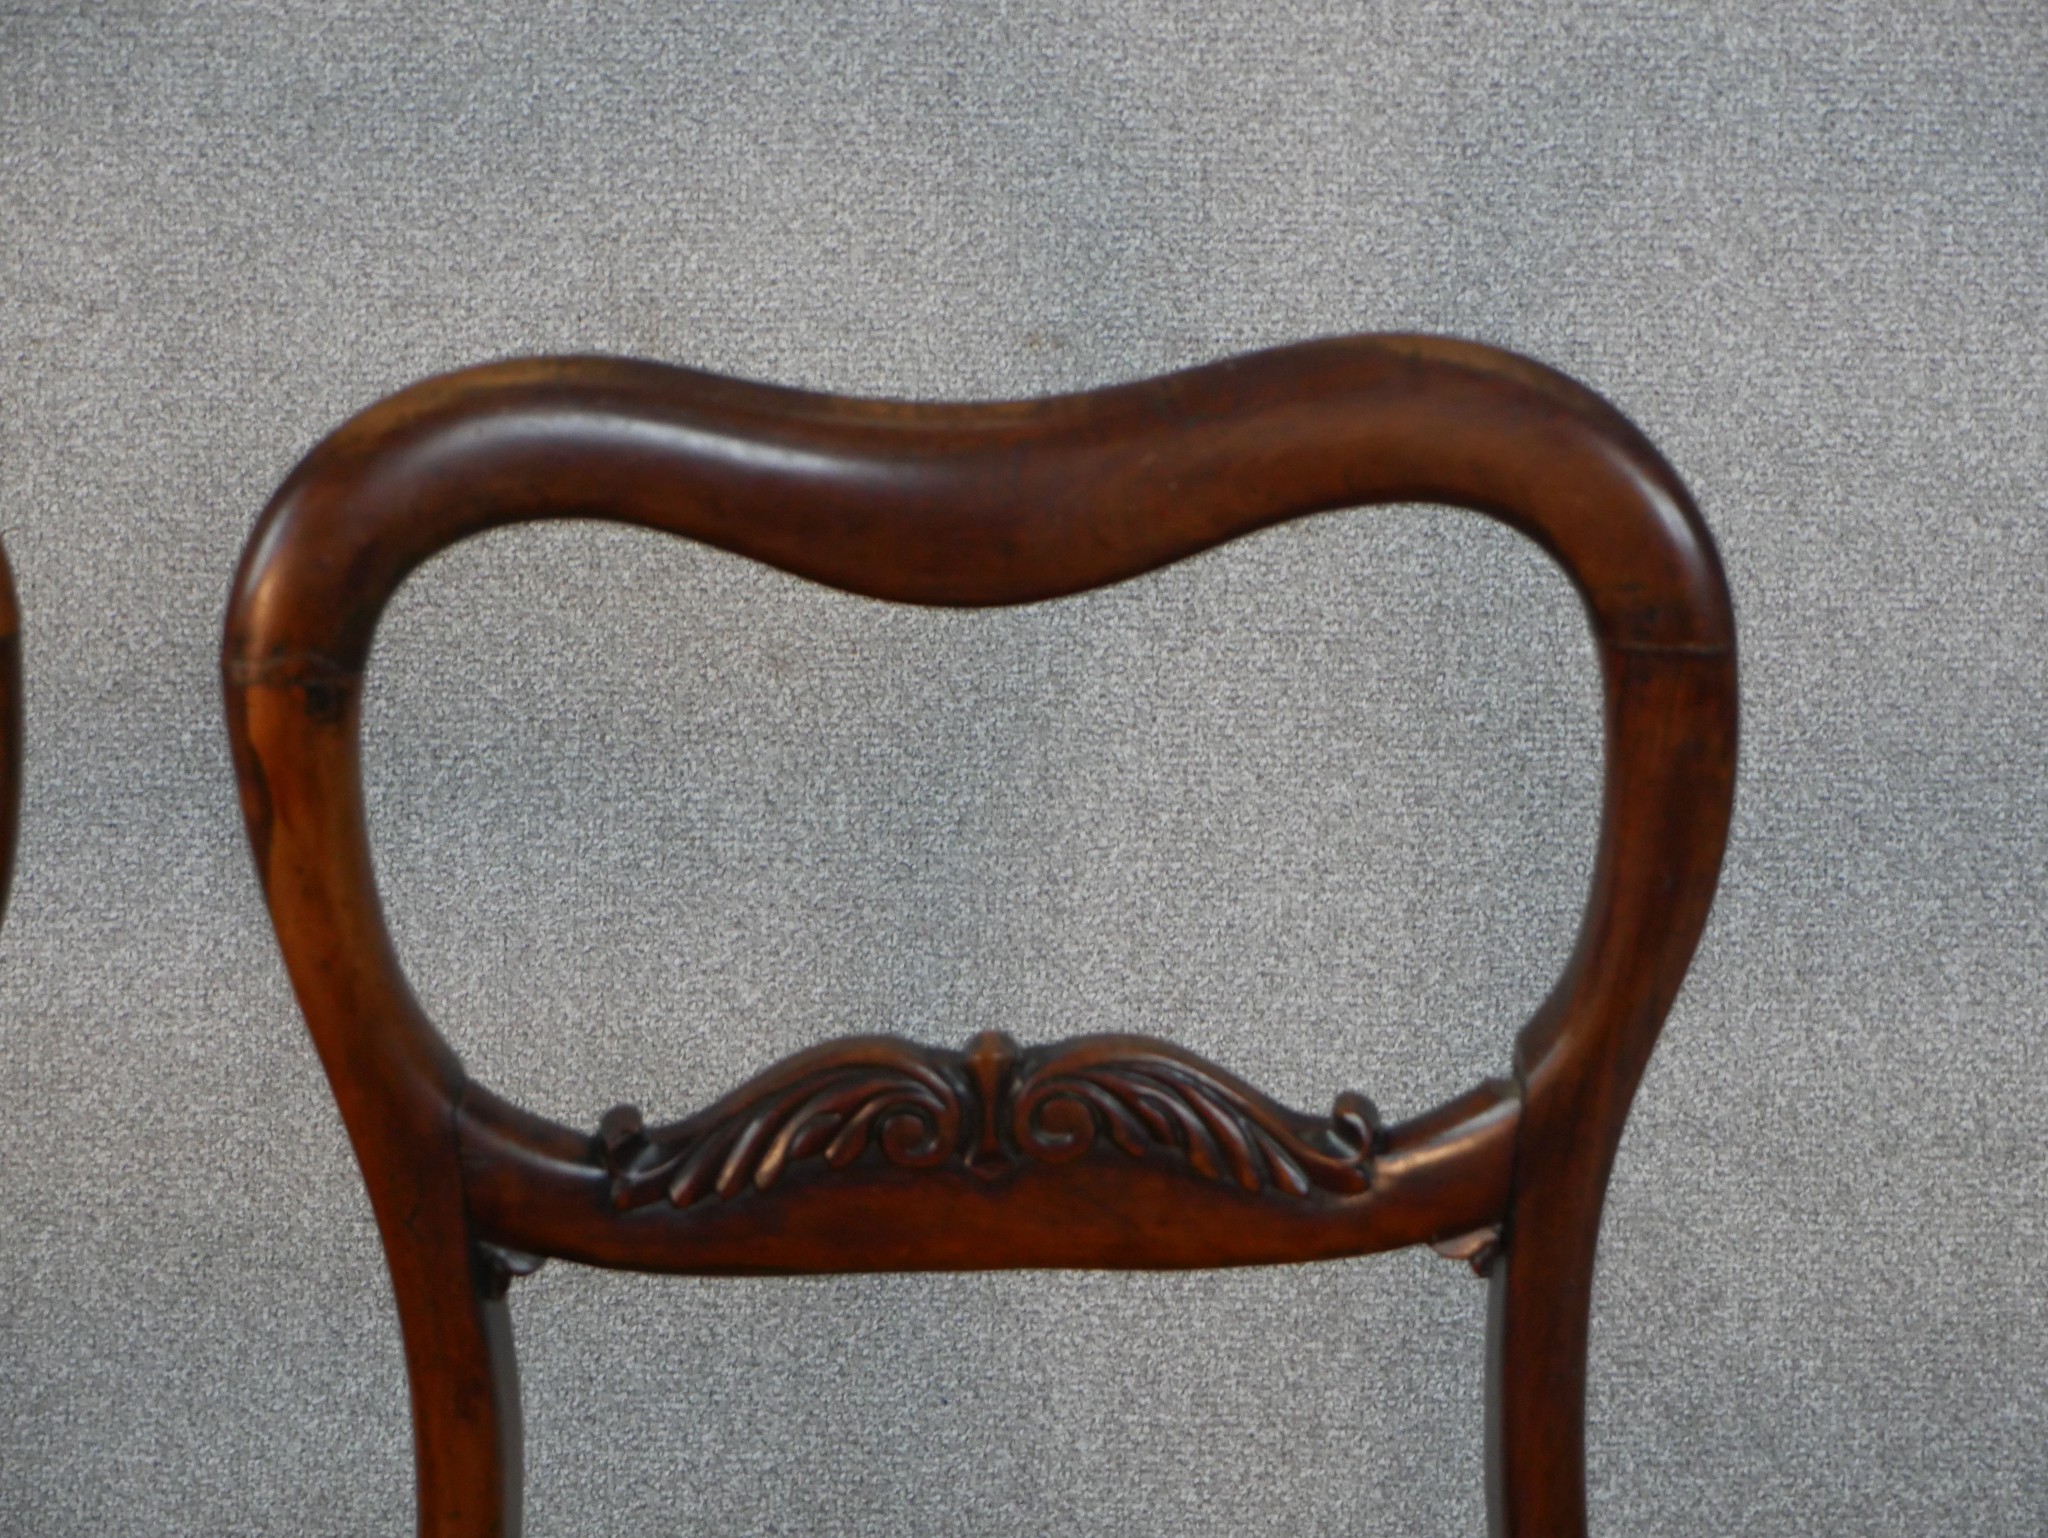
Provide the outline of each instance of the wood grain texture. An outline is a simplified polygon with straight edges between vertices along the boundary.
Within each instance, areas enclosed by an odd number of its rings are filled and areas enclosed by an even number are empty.
[[[1200,1266],[1308,1259],[1433,1242],[1490,1274],[1489,1484],[1495,1532],[1525,1538],[1584,1532],[1583,1407],[1587,1309],[1605,1178],[1637,1083],[1699,936],[1718,874],[1734,784],[1736,697],[1733,614],[1712,542],[1680,482],[1640,434],[1595,395],[1535,363],[1475,345],[1411,336],[1313,342],[1091,394],[1011,404],[922,405],[834,399],[637,362],[572,357],[504,363],[424,382],[373,407],[329,437],[288,477],[248,543],[229,607],[222,673],[245,818],[279,941],[376,1208],[400,1309],[414,1402],[421,1534],[457,1538],[518,1531],[519,1436],[505,1287],[546,1256],[652,1270],[722,1272],[1052,1266]],[[993,1036],[954,1052],[873,1036],[813,1048],[672,1127],[649,1129],[624,1108],[593,1133],[547,1123],[476,1086],[412,997],[381,917],[365,830],[357,739],[364,665],[379,616],[410,570],[471,533],[533,518],[605,518],[678,533],[859,594],[920,604],[989,605],[1050,599],[1135,576],[1280,520],[1332,509],[1415,500],[1474,508],[1526,533],[1557,559],[1585,601],[1605,675],[1607,789],[1589,909],[1557,985],[1518,1037],[1510,1075],[1391,1129],[1356,1097],[1309,1118],[1165,1042],[1107,1036],[1027,1049]]]

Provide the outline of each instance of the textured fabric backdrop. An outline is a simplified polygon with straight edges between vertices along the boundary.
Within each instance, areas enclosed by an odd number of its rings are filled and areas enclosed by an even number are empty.
[[[1454,332],[1533,354],[1599,388],[1643,426],[1693,486],[1727,558],[1744,644],[1744,777],[1722,897],[1624,1143],[1605,1232],[1592,1353],[1591,1481],[1598,1534],[2038,1535],[2048,1529],[2047,792],[2048,14],[2037,4],[1462,5],[706,6],[30,3],[0,5],[0,523],[26,608],[30,769],[20,878],[0,957],[0,1534],[352,1535],[409,1531],[410,1467],[398,1338],[366,1202],[274,950],[238,822],[214,668],[226,583],[254,516],[293,461],[348,414],[423,374],[514,353],[619,351],[818,389],[912,397],[998,397],[1089,387],[1322,333]],[[366,732],[386,902],[420,991],[482,1080],[581,1125],[621,1098],[675,1116],[788,1050],[848,1030],[1168,1033],[1308,1108],[1353,1085],[1406,1115],[1492,1071],[1561,958],[1586,884],[1597,784],[1597,682],[1572,594],[1531,547],[1467,514],[1410,509],[1320,517],[1083,600],[980,616],[886,608],[651,535],[559,526],[488,537],[436,562],[405,588],[377,644]],[[518,1289],[535,1533],[1468,1533],[1479,1528],[1481,1286],[1429,1255],[1245,1274],[676,1282],[550,1269]]]

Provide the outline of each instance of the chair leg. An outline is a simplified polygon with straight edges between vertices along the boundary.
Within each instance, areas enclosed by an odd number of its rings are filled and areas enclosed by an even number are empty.
[[[1490,1269],[1486,1452],[1490,1530],[1495,1538],[1583,1538],[1586,1533],[1585,1448],[1585,1387],[1591,1288],[1601,1202],[1581,1186],[1574,1200],[1543,1199],[1529,1192],[1516,1202],[1507,1242]]]
[[[504,1296],[506,1275],[494,1256],[476,1251],[459,1231],[442,1243],[414,1248],[402,1275],[394,1264],[393,1277],[405,1343],[414,1432],[419,1538],[520,1538],[523,1470],[521,1414],[510,1315]]]

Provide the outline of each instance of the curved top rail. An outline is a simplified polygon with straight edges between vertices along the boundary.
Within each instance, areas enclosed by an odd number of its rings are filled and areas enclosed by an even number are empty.
[[[1719,561],[1701,518],[1671,468],[1623,417],[1592,393],[1541,365],[1478,344],[1396,335],[1310,342],[1102,391],[1019,403],[934,405],[853,400],[751,384],[644,362],[584,357],[506,362],[425,381],[364,411],[311,452],[277,492],[245,550],[228,611],[222,668],[246,819],[284,954],[359,1150],[395,1117],[422,1131],[460,1095],[462,1069],[411,996],[382,921],[364,824],[357,743],[361,675],[381,612],[410,570],[480,530],[539,518],[602,517],[684,535],[856,593],[925,604],[996,605],[1054,598],[1138,575],[1275,522],[1321,510],[1419,500],[1489,513],[1540,542],[1580,590],[1599,641],[1607,683],[1608,777],[1593,893],[1573,960],[1520,1042],[1524,1095],[1589,1082],[1588,1066],[1606,1063],[1598,1113],[1625,1106],[1693,949],[1713,891],[1732,797],[1735,732],[1734,621]]]
[[[922,604],[987,605],[1045,600],[1129,578],[1280,520],[1319,510],[1396,501],[1444,501],[1494,515],[1544,544],[1580,588],[1601,638],[1622,645],[1719,649],[1732,644],[1732,620],[1713,544],[1677,477],[1627,421],[1592,393],[1535,363],[1474,344],[1392,336],[1306,343],[1098,392],[1014,403],[959,405],[854,400],[748,383],[668,366],[606,358],[537,359],[491,365],[425,381],[366,410],[314,450],[279,490],[246,552],[230,613],[226,656],[232,679],[360,671],[381,609],[410,570],[480,529],[537,518],[602,517],[679,533],[853,592]]]

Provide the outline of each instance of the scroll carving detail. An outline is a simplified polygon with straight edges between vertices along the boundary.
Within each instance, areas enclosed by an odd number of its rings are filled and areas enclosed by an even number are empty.
[[[1383,1132],[1372,1102],[1352,1092],[1340,1095],[1327,1121],[1290,1111],[1193,1054],[1153,1038],[1104,1034],[1023,1050],[1007,1035],[988,1032],[962,1052],[928,1049],[897,1037],[850,1038],[797,1054],[689,1119],[650,1131],[631,1106],[608,1112],[597,1134],[615,1205],[625,1210],[666,1200],[678,1208],[770,1189],[795,1167],[815,1160],[829,1170],[849,1167],[873,1149],[886,1164],[913,1171],[952,1163],[990,1180],[1029,1163],[1060,1165],[1112,1147],[1133,1160],[1164,1160],[1196,1178],[1303,1200],[1319,1191],[1344,1197],[1367,1191]]]

